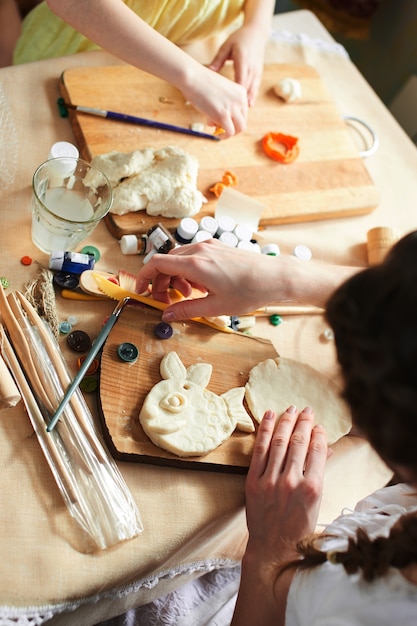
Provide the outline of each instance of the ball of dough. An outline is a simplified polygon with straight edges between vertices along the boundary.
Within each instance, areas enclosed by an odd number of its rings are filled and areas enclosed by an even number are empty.
[[[275,85],[274,90],[275,94],[280,98],[287,102],[293,102],[302,98],[302,90],[300,82],[296,79],[292,78],[283,78]]]

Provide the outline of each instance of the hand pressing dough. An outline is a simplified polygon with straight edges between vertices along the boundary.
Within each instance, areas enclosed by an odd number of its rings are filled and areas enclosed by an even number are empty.
[[[211,379],[212,364],[202,363],[193,364],[186,369],[176,352],[170,352],[162,358],[160,366],[161,375],[163,379],[152,388],[146,397],[139,415],[139,420],[145,433],[154,444],[180,457],[198,456],[207,453],[216,448],[230,437],[236,428],[246,432],[254,432],[254,423],[243,407],[244,387],[234,388],[219,396],[205,388]]]
[[[245,399],[252,414],[256,420],[260,422],[266,410],[271,409],[275,411],[278,417],[292,404],[300,411],[308,405],[315,411],[316,422],[322,424],[326,430],[329,444],[333,443],[349,432],[352,426],[350,412],[347,405],[340,396],[340,390],[335,383],[308,365],[289,359],[279,357],[275,359],[269,359],[258,364],[251,369],[245,389]]]
[[[173,218],[180,218],[194,215],[199,212],[205,199],[203,195],[197,188],[197,180],[199,165],[197,158],[174,145],[156,150],[149,148],[128,153],[113,152],[97,156],[92,160],[92,164],[105,173],[113,188],[113,204],[110,212],[118,215],[143,210],[149,215]]]

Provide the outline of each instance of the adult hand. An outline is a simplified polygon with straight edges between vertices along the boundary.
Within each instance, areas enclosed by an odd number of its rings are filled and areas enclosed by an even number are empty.
[[[152,281],[152,294],[154,299],[170,303],[169,290],[171,285],[188,299],[194,289],[200,289],[201,297],[182,301],[171,305],[164,311],[163,318],[167,321],[171,321],[203,316],[234,315],[248,313],[272,301],[270,297],[281,295],[284,301],[289,280],[286,276],[288,261],[286,257],[273,257],[231,247],[213,239],[201,243],[185,245],[174,249],[167,255],[155,254],[148,263],[143,266],[137,277],[136,291],[140,293],[146,290]]]
[[[256,552],[261,562],[283,562],[295,556],[295,545],[303,537],[313,532],[317,521],[321,499],[327,453],[326,433],[321,425],[314,425],[314,411],[308,407],[299,412],[291,405],[276,424],[276,414],[272,411],[267,411],[259,427],[246,483],[246,501],[249,536],[248,546]]]
[[[293,407],[289,407],[276,424],[276,414],[272,411],[266,412],[258,430],[246,483],[246,506],[249,535],[247,547],[243,558],[240,588],[231,626],[248,626],[254,624],[284,626],[287,596],[295,570],[288,570],[277,578],[280,566],[297,557],[296,543],[314,530],[317,520],[322,490],[327,451],[326,434],[321,426],[314,426],[314,412],[307,408],[300,413]]]

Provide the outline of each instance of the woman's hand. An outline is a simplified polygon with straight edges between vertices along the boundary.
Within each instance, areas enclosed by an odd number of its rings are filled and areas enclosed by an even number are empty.
[[[294,556],[295,544],[303,537],[313,532],[317,521],[322,492],[327,452],[326,434],[322,426],[314,424],[314,412],[309,407],[299,412],[291,405],[276,424],[276,414],[272,411],[267,411],[259,427],[246,484],[246,501],[249,536],[249,546],[254,549],[263,561],[282,562]]]
[[[266,411],[258,430],[246,483],[246,504],[249,538],[242,564],[241,582],[232,626],[248,626],[253,624],[281,626],[285,624],[286,600],[294,571],[287,571],[276,580],[280,566],[297,557],[295,546],[300,539],[314,531],[317,521],[322,492],[327,452],[326,434],[322,426],[314,425],[314,413],[309,407],[299,413],[295,407],[289,407],[277,423],[274,411]]]
[[[156,254],[143,266],[137,277],[136,291],[140,293],[145,291],[151,281],[153,298],[168,303],[170,285],[178,290],[185,298],[189,298],[193,289],[199,289],[202,297],[182,301],[171,305],[164,311],[163,318],[167,321],[171,321],[203,316],[234,315],[247,313],[272,302],[275,294],[285,300],[286,294],[288,258],[284,257],[277,258],[231,247],[214,239],[201,243],[185,245],[174,249],[168,255]]]

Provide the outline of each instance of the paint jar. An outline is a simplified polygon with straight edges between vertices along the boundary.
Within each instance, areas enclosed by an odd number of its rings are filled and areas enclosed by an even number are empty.
[[[80,274],[87,270],[93,270],[95,263],[94,256],[92,255],[68,251],[60,251],[56,250],[51,252],[49,262],[49,269],[56,271],[61,271],[73,274]]]

